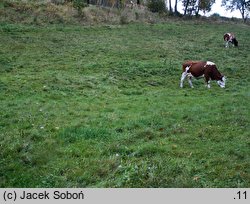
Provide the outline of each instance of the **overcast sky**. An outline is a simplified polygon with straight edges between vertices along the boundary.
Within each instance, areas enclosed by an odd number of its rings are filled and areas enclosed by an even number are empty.
[[[226,11],[224,7],[221,7],[221,0],[215,0],[215,4],[212,7],[212,11],[208,14],[212,14],[217,13],[221,15],[221,16],[230,17],[230,18],[232,17],[241,18],[241,15],[239,11],[229,12],[231,11]]]

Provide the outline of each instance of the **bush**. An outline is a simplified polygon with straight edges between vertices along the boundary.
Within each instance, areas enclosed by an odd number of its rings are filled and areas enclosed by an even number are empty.
[[[149,0],[149,1],[147,5],[147,6],[151,12],[156,12],[161,13],[166,12],[166,6],[164,0]]]
[[[218,21],[222,20],[222,17],[219,15],[221,14],[215,13],[213,14],[208,18],[213,21]]]
[[[219,13],[215,13],[210,16],[210,17],[219,18],[221,17]]]
[[[65,4],[66,1],[64,0],[51,0],[51,3],[58,5],[62,5]]]
[[[88,5],[85,0],[73,0],[73,6],[76,10],[77,9],[79,15],[83,14],[82,13],[82,10],[83,8],[88,6]]]

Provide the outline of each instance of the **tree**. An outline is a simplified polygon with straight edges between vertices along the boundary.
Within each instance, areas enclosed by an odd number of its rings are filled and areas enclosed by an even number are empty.
[[[199,6],[200,10],[204,12],[205,13],[206,12],[210,12],[213,4],[215,3],[215,0],[199,0]]]
[[[188,7],[190,3],[190,0],[184,0],[182,1],[184,8],[184,17],[187,13]]]
[[[171,15],[173,12],[172,5],[171,4],[171,0],[169,0],[169,11]]]
[[[226,8],[226,10],[234,11],[235,10],[239,10],[241,14],[243,20],[245,23],[247,19],[250,11],[250,0],[222,0],[222,6]]]
[[[182,0],[182,1],[184,8],[184,16],[187,15],[194,15],[198,16],[200,11],[207,12],[211,11],[211,8],[212,6],[215,2],[215,0]]]
[[[165,0],[149,0],[147,4],[147,6],[151,12],[155,12],[162,13],[166,11],[166,7]]]
[[[177,16],[178,12],[177,5],[178,4],[178,0],[175,0],[174,12]]]

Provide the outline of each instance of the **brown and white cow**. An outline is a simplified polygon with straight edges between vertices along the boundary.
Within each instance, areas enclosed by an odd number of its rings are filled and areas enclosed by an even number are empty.
[[[210,80],[216,80],[218,85],[222,88],[225,88],[225,80],[226,82],[225,76],[222,75],[218,70],[215,64],[215,63],[208,61],[187,61],[183,63],[182,68],[183,72],[181,78],[180,85],[181,89],[183,86],[183,82],[186,77],[188,77],[188,81],[191,88],[193,88],[193,85],[191,80],[194,76],[195,78],[204,77],[205,79],[206,85],[209,89],[210,87]]]
[[[232,33],[225,33],[223,37],[225,42],[225,47],[228,47],[230,42],[231,44],[232,42],[233,46],[238,46],[238,41],[236,39],[235,35]]]

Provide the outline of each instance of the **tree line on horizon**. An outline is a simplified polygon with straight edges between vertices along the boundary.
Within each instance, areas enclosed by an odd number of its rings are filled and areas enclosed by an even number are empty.
[[[183,16],[190,15],[199,15],[199,12],[203,12],[205,14],[206,12],[210,12],[212,7],[215,2],[215,0],[175,0],[175,3],[173,7],[172,7],[171,3],[172,4],[171,0],[168,0],[168,7],[170,12],[173,13],[179,13],[177,9],[177,3],[181,1],[183,8],[184,6],[184,11]],[[222,0],[222,2],[221,6],[225,8],[225,10],[234,11],[236,10],[240,11],[243,21],[245,22],[249,16],[250,12],[250,0]]]
[[[108,7],[112,7],[118,8],[138,6],[146,6],[153,12],[162,12],[167,11],[170,15],[183,16],[199,16],[201,12],[205,13],[210,12],[212,7],[216,0],[174,0],[174,3],[170,0],[50,0],[56,2],[60,1],[63,2],[73,2],[76,6],[79,9],[86,6],[90,4]],[[243,20],[245,23],[250,13],[250,0],[222,0],[221,6],[226,10],[233,11],[238,10],[241,14]],[[184,9],[182,14],[178,10],[178,3],[181,3]]]

